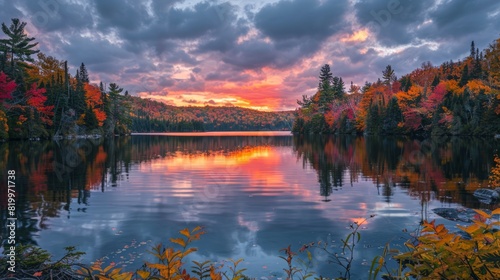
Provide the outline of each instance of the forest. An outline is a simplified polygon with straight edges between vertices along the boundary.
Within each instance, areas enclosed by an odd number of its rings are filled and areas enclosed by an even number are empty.
[[[131,97],[132,103],[133,113],[131,129],[134,132],[167,132],[204,131],[253,131],[291,130],[294,118],[294,111],[267,112],[233,106],[219,107],[210,106],[198,107],[191,106],[185,107],[179,107],[168,105],[164,103],[137,97]]]
[[[388,65],[382,72],[382,77],[372,83],[367,82],[362,87],[351,83],[347,91],[342,77],[333,76],[330,66],[326,63],[320,70],[318,90],[312,97],[304,96],[297,102],[300,107],[296,111],[296,116],[292,132],[299,134],[338,134],[393,135],[402,134],[422,136],[437,135],[497,135],[500,131],[500,37],[482,51],[475,47],[474,40],[470,46],[470,54],[461,61],[447,61],[438,66],[434,66],[429,62],[423,63],[420,68],[398,78],[392,66]]]
[[[0,140],[13,139],[35,139],[73,137],[80,135],[121,135],[133,132],[203,131],[223,130],[290,130],[293,122],[294,112],[265,112],[235,107],[180,107],[170,106],[162,103],[133,96],[114,82],[95,84],[90,83],[88,71],[83,61],[74,76],[68,73],[68,61],[49,56],[36,49],[38,44],[33,37],[28,37],[25,31],[26,23],[13,18],[10,25],[2,23],[3,36],[0,40]]]

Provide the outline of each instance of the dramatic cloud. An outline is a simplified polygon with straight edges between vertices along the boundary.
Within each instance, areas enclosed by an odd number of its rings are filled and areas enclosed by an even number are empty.
[[[40,51],[62,60],[68,60],[73,75],[82,61],[87,66],[92,82],[117,83],[134,95],[161,100],[170,104],[199,106],[228,104],[268,110],[294,109],[297,100],[304,94],[311,95],[316,91],[319,70],[324,63],[330,64],[334,75],[343,77],[346,84],[353,82],[359,84],[378,79],[386,65],[391,64],[399,77],[428,61],[437,66],[444,61],[462,59],[468,54],[470,42],[474,40],[478,48],[482,49],[499,36],[500,2],[493,0],[468,1],[464,0],[418,1],[404,0],[254,0],[226,1],[200,0],[137,1],[127,0],[68,0],[12,1],[0,0],[0,19],[9,26],[11,18],[18,18],[28,23],[26,31],[38,40]]]

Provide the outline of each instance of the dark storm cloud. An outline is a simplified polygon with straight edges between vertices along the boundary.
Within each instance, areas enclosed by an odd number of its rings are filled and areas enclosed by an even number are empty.
[[[223,53],[228,51],[235,47],[237,39],[241,36],[245,34],[249,31],[249,23],[244,20],[239,20],[234,24],[228,24],[225,28],[221,29],[216,32],[212,32],[211,36],[206,36],[201,40],[198,48],[196,53],[202,53],[214,51]]]
[[[68,44],[62,43],[59,47],[66,55],[70,57],[73,64],[78,65],[83,61],[88,67],[92,67],[94,71],[110,73],[117,73],[129,62],[130,57],[129,53],[122,49],[118,46],[113,44],[106,40],[93,40],[79,35],[67,36]]]
[[[455,43],[470,43],[471,40],[475,40],[478,46],[485,48],[493,39],[490,34],[497,32],[500,21],[500,2],[495,0],[469,1],[465,0],[444,1],[433,10],[429,12],[429,19],[433,21],[417,31],[417,36],[421,38],[452,41]]]
[[[277,3],[267,5],[258,12],[255,16],[255,26],[267,36],[275,40],[301,39],[316,40],[320,40],[324,39],[338,31],[344,19],[343,16],[348,5],[347,1],[343,1],[327,0],[322,3],[316,0],[303,0],[287,1],[283,0]]]
[[[254,15],[250,13],[250,6],[246,7],[247,16],[254,18],[255,27],[261,32],[262,36],[234,45],[222,58],[224,62],[238,67],[242,69],[258,69],[263,67],[284,68],[292,66],[306,57],[318,51],[324,41],[342,28],[343,16],[347,7],[347,1],[325,1],[321,5],[320,1],[301,0],[283,1],[265,6]]]
[[[66,31],[74,29],[79,30],[93,27],[92,7],[88,3],[72,2],[68,2],[60,0],[41,0],[39,1],[16,1],[16,3],[20,8],[24,10],[31,24],[36,27],[40,31],[46,32],[57,31]]]
[[[99,16],[99,24],[100,28],[115,28],[127,30],[137,30],[142,26],[147,24],[153,19],[148,14],[146,7],[141,1],[135,1],[129,0],[125,1],[121,0],[109,0],[103,1],[95,0],[94,3],[96,11]]]
[[[419,1],[407,0],[361,0],[354,5],[356,16],[360,24],[364,27],[370,28],[372,32],[376,33],[378,41],[385,45],[390,46],[401,44],[406,44],[410,43],[415,39],[414,34],[414,28],[423,22],[426,16],[428,10],[436,2],[432,0],[423,0]]]

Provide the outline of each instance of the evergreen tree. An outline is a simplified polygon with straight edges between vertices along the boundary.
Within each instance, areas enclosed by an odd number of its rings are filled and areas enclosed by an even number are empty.
[[[374,104],[372,104],[369,109],[367,116],[366,126],[365,133],[368,134],[378,134],[380,125],[380,114],[378,105]]]
[[[345,93],[345,85],[341,77],[333,77],[332,82],[333,80],[332,86],[333,94],[333,98],[336,99],[341,99],[344,97]]]
[[[440,79],[438,75],[436,75],[433,80],[432,84],[431,85],[432,88],[436,87],[439,83],[440,81]]]
[[[469,71],[468,66],[466,63],[462,71],[460,80],[459,85],[461,87],[465,86],[469,80]]]
[[[473,69],[471,77],[473,79],[482,79],[483,77],[482,70],[481,61],[480,57],[479,52],[476,52],[476,56],[474,62]]]
[[[396,77],[395,72],[392,68],[391,65],[387,65],[385,69],[382,73],[383,73],[383,77],[384,83],[385,84],[389,86],[391,86],[392,82],[396,80]]]
[[[96,116],[94,112],[90,106],[87,106],[87,108],[85,112],[84,122],[87,129],[87,131],[92,131],[90,130],[94,129],[98,128],[98,121]]]
[[[87,70],[83,62],[82,62],[80,67],[79,70],[79,76],[77,76],[79,80],[83,83],[89,83],[89,78]]]
[[[402,77],[400,81],[401,85],[401,90],[405,92],[407,92],[410,88],[412,85],[411,79],[409,75],[406,75]]]
[[[329,89],[331,85],[331,81],[333,76],[331,72],[329,64],[326,64],[321,68],[319,78],[320,80],[318,88],[319,91],[327,89]]]
[[[398,124],[403,121],[403,117],[402,112],[398,104],[397,99],[398,98],[393,97],[389,102],[387,108],[385,116],[383,120],[382,127],[382,129],[383,133],[390,134],[396,134],[400,133],[400,130]]]
[[[105,110],[108,117],[105,124],[106,130],[107,135],[117,134],[124,134],[128,133],[131,122],[130,112],[131,108],[128,98],[119,94],[124,90],[114,83],[110,83],[109,87],[109,91],[107,95],[106,102],[106,106]]]
[[[10,58],[10,73],[15,77],[19,76],[16,70],[17,67],[24,68],[27,66],[23,63],[26,61],[31,62],[34,60],[30,56],[39,52],[39,50],[34,50],[32,49],[38,45],[38,43],[32,43],[35,39],[27,36],[24,30],[27,22],[19,22],[21,21],[15,17],[9,27],[4,23],[2,23],[2,30],[8,38],[6,39],[0,39],[0,49],[4,54],[4,56]]]
[[[470,58],[474,59],[476,55],[476,50],[474,41],[471,42],[470,51]]]
[[[333,75],[330,70],[330,66],[326,63],[321,69],[319,78],[320,80],[318,88],[319,88],[319,102],[318,106],[321,113],[325,113],[329,108],[334,98],[333,93],[332,85],[331,84]]]

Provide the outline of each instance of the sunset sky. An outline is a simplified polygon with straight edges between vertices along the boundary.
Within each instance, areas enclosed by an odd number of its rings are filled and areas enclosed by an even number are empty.
[[[468,55],[471,41],[481,50],[500,36],[500,0],[484,0],[296,0],[186,1],[180,0],[150,1],[114,0],[58,0],[20,1],[0,0],[0,21],[10,25],[10,18],[18,18],[28,23],[26,30],[38,41],[40,50],[61,60],[68,60],[73,76],[82,61],[87,66],[92,82],[117,83],[134,95],[159,100],[176,105],[233,105],[266,110],[294,109],[300,96],[315,94],[320,67],[326,63],[330,64],[333,74],[343,77],[347,87],[351,81],[358,85],[377,80],[386,65],[392,65],[398,76],[406,74],[426,61],[438,65],[445,61],[462,59]]]

